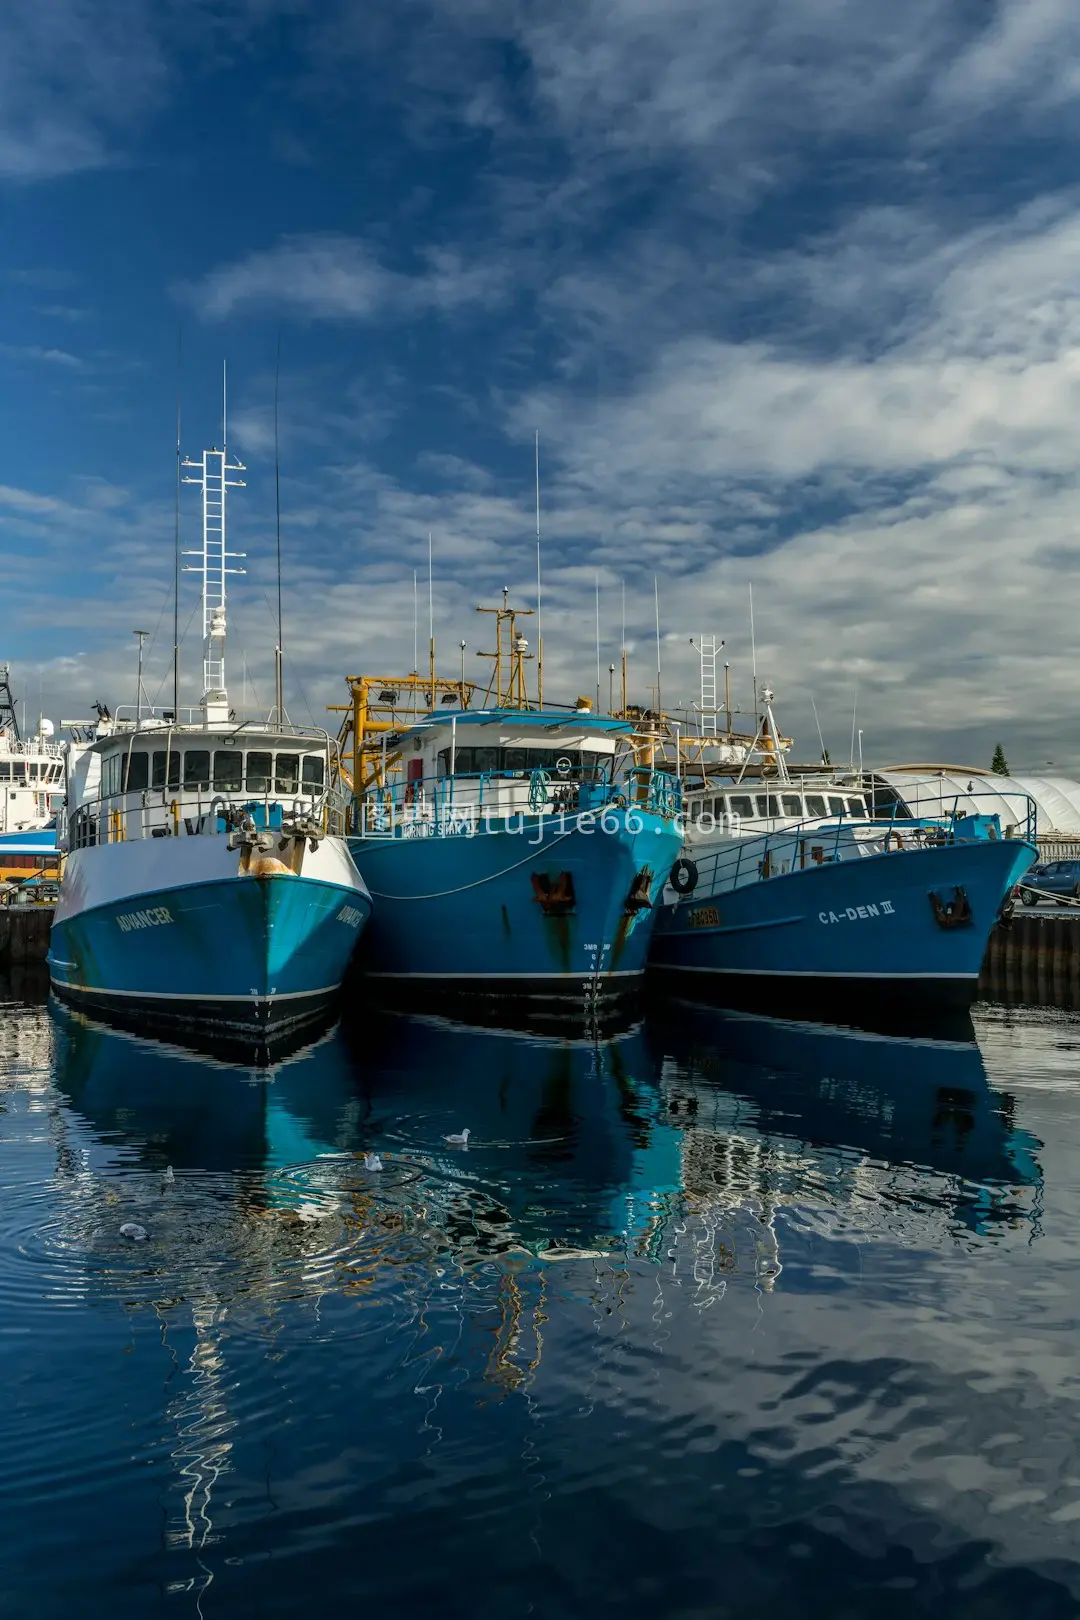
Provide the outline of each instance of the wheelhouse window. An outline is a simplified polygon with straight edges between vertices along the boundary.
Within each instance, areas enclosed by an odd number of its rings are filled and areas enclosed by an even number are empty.
[[[821,818],[826,816],[827,812],[825,797],[821,795],[807,795],[806,801],[807,813],[810,818]]]
[[[867,813],[865,802],[861,797],[853,797],[848,800],[848,806],[849,814],[853,817],[860,817],[865,818]]]
[[[243,782],[243,753],[234,749],[221,749],[214,752],[213,763],[213,787],[216,792],[230,792],[242,790]]]
[[[779,813],[779,802],[776,795],[769,794],[765,795],[758,795],[756,800],[758,816],[763,818],[768,817],[776,817]]]
[[[299,754],[283,754],[279,753],[276,757],[275,784],[275,792],[289,794],[295,794],[299,786]]]
[[[2,762],[0,765],[0,781],[6,781],[10,780],[11,774],[11,767],[9,762]]]
[[[310,754],[304,756],[302,762],[302,781],[305,791],[313,793],[321,791],[325,781],[325,759],[320,755]]]
[[[169,750],[168,757],[167,780],[166,776],[166,751],[160,750],[152,754],[152,787],[160,789],[174,789],[179,787],[180,779],[180,755],[178,750]]]
[[[247,754],[247,767],[246,784],[248,791],[263,794],[269,792],[272,773],[272,756],[270,752],[262,751],[254,751]]]
[[[189,750],[184,753],[184,775],[183,784],[185,789],[194,791],[209,790],[210,782],[210,751],[201,749]]]
[[[830,795],[828,798],[829,815],[843,816],[845,813],[845,802],[842,797]]]
[[[753,800],[750,795],[743,795],[731,794],[728,799],[731,814],[748,820],[754,816]]]
[[[102,758],[100,794],[104,798],[109,798],[118,794],[121,789],[121,775],[124,758],[123,754],[115,751]]]
[[[577,780],[602,780],[607,778],[607,772],[612,756],[595,750],[520,746],[504,748],[465,745],[456,747],[454,770],[460,776],[487,772],[517,774],[543,769],[551,775]],[[445,747],[437,754],[437,772],[441,777],[450,774],[451,749]]]
[[[781,796],[784,816],[790,818],[801,819],[803,815],[802,801],[800,796],[796,794],[785,794]]]
[[[125,791],[141,791],[147,789],[149,782],[149,755],[144,751],[133,751],[130,755],[125,757]]]

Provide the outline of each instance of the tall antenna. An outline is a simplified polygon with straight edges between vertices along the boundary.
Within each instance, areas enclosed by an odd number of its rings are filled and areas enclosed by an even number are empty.
[[[181,430],[181,398],[183,325],[181,321],[178,332],[176,405],[176,457],[174,513],[174,549],[173,676],[173,708],[174,720],[179,720],[179,630],[180,538]]]
[[[818,735],[821,754],[821,762],[824,766],[828,761],[827,751],[825,746],[821,727],[815,700],[811,694],[811,703]]]
[[[850,768],[854,772],[856,723],[858,696],[858,680],[856,680],[854,690],[853,698],[852,721],[850,756]]]
[[[749,596],[749,607],[752,656],[753,702],[753,711],[756,718],[758,707],[758,689],[756,655],[756,645],[753,606],[752,581],[748,583]]]
[[[625,717],[627,702],[627,662],[626,639],[625,586],[625,581],[623,577],[620,582],[621,586],[621,713]]]
[[[227,722],[229,713],[225,676],[226,602],[226,575],[245,572],[227,565],[245,554],[228,552],[226,536],[226,497],[228,487],[244,487],[244,480],[227,478],[228,473],[246,470],[242,463],[229,463],[224,443],[227,428],[225,374],[223,367],[223,448],[206,450],[199,461],[185,459],[181,465],[198,469],[197,475],[182,481],[200,486],[202,492],[203,530],[201,551],[183,554],[200,558],[200,565],[186,570],[202,573],[203,638],[204,644],[202,709],[206,722]]]
[[[538,707],[543,708],[543,655],[541,610],[542,600],[541,577],[540,481],[539,476],[539,435],[536,429],[535,438],[535,474],[536,520],[537,618],[537,653]]]
[[[436,703],[435,682],[435,648],[433,606],[433,575],[432,552],[432,534],[429,529],[428,560],[429,649],[429,679],[430,685],[429,702],[433,709]]]
[[[596,665],[596,714],[601,713],[601,673],[600,650],[600,587],[599,574],[598,570],[595,574],[595,643]]]
[[[136,729],[138,729],[141,719],[141,711],[144,699],[143,669],[144,653],[144,642],[151,633],[145,630],[137,629],[132,632],[138,639],[138,665],[137,688],[136,717]]]
[[[277,618],[277,643],[275,651],[275,703],[277,724],[282,725],[285,720],[283,700],[283,621],[282,598],[280,472],[279,435],[279,399],[281,332],[279,327],[276,350],[275,371],[274,416],[275,486]]]
[[[413,569],[413,606],[414,650],[413,675],[418,674],[418,580],[417,571]]]
[[[661,650],[658,583],[657,576],[654,575],[655,638],[656,636],[657,678],[656,688],[657,698],[657,714],[662,713],[661,690]]]

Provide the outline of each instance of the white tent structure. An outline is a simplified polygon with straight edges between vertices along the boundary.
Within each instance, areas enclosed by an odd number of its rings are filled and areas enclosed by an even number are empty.
[[[1022,828],[1026,819],[1026,798],[1032,799],[1036,806],[1039,838],[1080,841],[1080,783],[1066,777],[1025,775],[1005,777],[983,770],[950,765],[912,765],[889,767],[866,774],[878,802],[887,801],[892,791],[913,816],[935,816],[952,811],[999,815],[1003,832],[1012,824]]]

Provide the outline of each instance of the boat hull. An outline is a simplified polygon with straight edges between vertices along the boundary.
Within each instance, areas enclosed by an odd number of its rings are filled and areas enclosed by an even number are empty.
[[[650,960],[651,977],[660,988],[676,985],[725,1004],[812,1012],[880,1009],[961,1011],[973,1002],[989,936],[1011,887],[1031,862],[1032,846],[1020,841],[974,841],[862,857],[785,873],[711,895],[699,889],[681,899],[669,887],[657,919]],[[947,908],[959,890],[964,903],[953,906],[954,921]]]
[[[262,876],[240,875],[238,856],[219,835],[94,846],[69,855],[52,934],[48,965],[54,991],[69,1003],[119,1017],[186,1027],[278,1032],[326,1016],[337,998],[348,962],[370,912],[370,901],[342,841],[326,840],[306,855],[302,875],[278,871]]]
[[[599,816],[552,818],[517,831],[498,829],[461,836],[350,840],[353,857],[370,890],[374,908],[360,957],[366,976],[380,986],[383,998],[437,1005],[472,997],[533,1005],[588,1006],[627,999],[640,991],[657,902],[681,839],[671,822],[649,813],[609,810],[606,832]],[[630,900],[634,888],[650,902],[636,906]]]

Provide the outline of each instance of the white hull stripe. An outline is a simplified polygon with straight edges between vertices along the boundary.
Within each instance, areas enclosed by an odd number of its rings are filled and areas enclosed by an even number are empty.
[[[298,992],[238,995],[220,994],[159,992],[110,989],[73,984],[53,973],[53,980],[65,989],[78,993],[152,1001],[176,1001],[206,1003],[228,1003],[277,1002],[323,995],[336,994],[340,987],[338,984]]]
[[[453,980],[480,982],[516,980],[540,980],[561,982],[624,977],[638,977],[643,970],[601,970],[596,973],[584,968],[577,971],[557,973],[497,973],[493,974],[438,972],[420,972],[398,973],[371,971],[365,973],[365,978],[380,979],[408,979]]]
[[[898,972],[836,972],[758,968],[718,968],[667,963],[649,963],[650,970],[671,972],[709,974],[720,976],[734,976],[852,980],[885,980],[938,981],[943,980],[976,981],[980,973],[935,972],[923,973]]]

